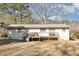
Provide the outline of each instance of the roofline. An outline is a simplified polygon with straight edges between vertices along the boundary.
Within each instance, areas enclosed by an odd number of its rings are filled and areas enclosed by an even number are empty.
[[[69,25],[66,25],[66,24],[11,24],[7,26],[7,29],[21,29],[22,28],[22,29],[38,29],[38,28],[52,28],[52,29],[69,29]],[[51,25],[50,27],[49,25]],[[61,25],[60,27],[59,25]],[[45,26],[45,25],[47,25]],[[44,25],[44,26],[43,25]],[[54,25],[54,26],[53,25]],[[56,25],[56,26],[55,26]],[[58,26],[57,25],[58,25]],[[63,25],[63,26],[62,25]],[[39,27],[38,27],[39,26]],[[46,26],[47,26],[47,27]],[[57,27],[56,27],[57,26]]]
[[[30,28],[18,27],[7,27],[7,29],[43,29],[45,27],[41,28]],[[69,27],[65,27],[53,28],[48,27],[44,29],[69,29]]]

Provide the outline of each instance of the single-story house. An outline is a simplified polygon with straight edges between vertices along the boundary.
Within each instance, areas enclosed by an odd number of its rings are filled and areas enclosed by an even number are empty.
[[[7,28],[8,30],[8,37],[12,39],[21,39],[19,40],[26,38],[30,37],[28,38],[32,37],[34,38],[37,37],[57,37],[59,41],[60,40],[69,40],[69,26],[65,24],[10,24],[10,26],[9,24]]]

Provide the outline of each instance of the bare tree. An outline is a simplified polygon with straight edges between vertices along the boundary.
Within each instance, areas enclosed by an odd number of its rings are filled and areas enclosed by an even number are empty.
[[[49,18],[50,17],[54,16],[58,16],[62,17],[64,13],[63,10],[63,4],[54,4],[56,3],[51,4],[43,3],[44,4],[40,3],[42,4],[30,4],[31,9],[32,13],[32,16],[33,18],[36,17],[40,19],[41,23],[45,23],[46,24]],[[36,16],[34,16],[35,13]],[[57,18],[56,17],[56,19],[57,19]]]

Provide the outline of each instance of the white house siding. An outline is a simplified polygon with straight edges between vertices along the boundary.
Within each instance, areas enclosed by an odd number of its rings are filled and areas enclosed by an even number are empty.
[[[39,34],[40,30],[41,29],[28,29],[28,33],[38,32]]]
[[[59,40],[69,40],[69,29],[56,29],[55,32],[58,33],[59,37],[58,36]]]
[[[28,33],[32,33],[35,32],[39,33],[39,36],[49,36],[49,30],[47,29],[43,32],[42,33],[40,29],[28,29]]]
[[[69,40],[69,29],[55,29],[55,33],[57,36],[59,40]],[[29,29],[28,31],[29,33],[38,32],[39,34],[39,36],[49,36],[49,29],[47,29],[43,32],[42,33],[40,29]]]
[[[47,29],[46,28],[44,32],[41,32],[41,28],[40,31],[39,36],[43,36],[44,37],[49,36],[49,30]]]
[[[59,40],[69,40],[69,29],[55,29],[54,28],[55,34],[57,34]],[[18,39],[16,38],[21,39],[22,39],[23,36],[26,32],[22,30],[22,32],[18,33],[17,30],[10,30],[8,36],[14,39]],[[45,37],[49,36],[49,29],[44,30],[46,31],[41,31],[41,29],[28,29],[28,33],[32,33],[35,32],[40,33],[37,35],[41,36],[45,36],[43,37],[47,36]],[[53,30],[53,29],[52,28],[52,30]],[[15,36],[15,34],[16,34],[16,35]]]

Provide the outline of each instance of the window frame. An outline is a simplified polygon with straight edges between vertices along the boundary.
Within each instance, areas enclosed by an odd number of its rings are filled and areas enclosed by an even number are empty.
[[[46,29],[45,28],[41,28],[40,31],[41,32],[46,32]]]

